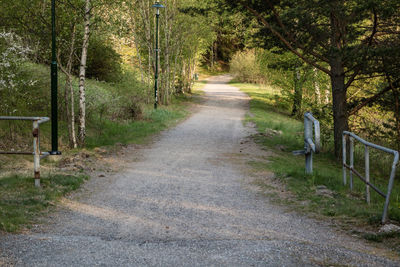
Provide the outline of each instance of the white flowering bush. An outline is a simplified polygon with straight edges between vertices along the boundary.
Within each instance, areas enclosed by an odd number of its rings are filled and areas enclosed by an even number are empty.
[[[27,55],[30,51],[23,43],[19,36],[12,32],[0,31],[0,115],[11,115],[15,114],[19,111],[20,107],[29,105],[29,101],[33,101],[27,96],[28,89],[34,85],[36,81],[32,80],[26,80],[23,75],[21,66],[26,60]]]

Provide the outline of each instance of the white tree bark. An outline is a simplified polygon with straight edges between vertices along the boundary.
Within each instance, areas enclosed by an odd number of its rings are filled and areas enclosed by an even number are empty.
[[[314,79],[313,84],[314,82],[314,86],[316,97],[316,101],[319,106],[321,103],[321,92],[318,80],[318,72],[317,68],[313,68]]]
[[[72,83],[72,68],[75,49],[76,33],[76,27],[74,23],[72,33],[70,51],[68,59],[66,69],[61,64],[61,60],[58,54],[58,58],[59,66],[62,71],[66,76],[65,91],[64,97],[65,99],[66,111],[68,126],[69,140],[69,144],[71,148],[77,148],[77,141],[75,129],[75,112],[74,93]]]
[[[86,131],[86,107],[85,84],[86,73],[87,57],[87,52],[89,43],[90,31],[90,22],[91,4],[91,0],[85,0],[85,6],[84,27],[84,31],[82,51],[80,63],[79,82],[79,144],[81,147],[85,145]]]
[[[330,102],[330,90],[326,89],[328,90],[325,90],[325,104],[329,104]]]
[[[165,62],[165,82],[164,91],[165,89],[164,96],[164,104],[169,104],[169,97],[170,91],[169,93],[170,81],[170,63],[169,58],[170,60],[169,42],[170,32],[171,30],[169,22],[168,5],[167,0],[165,0],[165,3],[167,7],[166,6],[164,14],[165,24],[165,31],[164,29],[165,37],[165,50],[164,54]]]

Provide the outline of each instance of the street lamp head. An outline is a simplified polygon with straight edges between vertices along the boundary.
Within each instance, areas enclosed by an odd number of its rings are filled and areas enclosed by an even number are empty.
[[[151,7],[159,9],[160,8],[165,8],[165,6],[163,5],[158,1]]]

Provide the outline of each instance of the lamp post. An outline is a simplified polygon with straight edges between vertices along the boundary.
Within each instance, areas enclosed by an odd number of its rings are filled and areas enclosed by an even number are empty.
[[[158,61],[159,43],[158,45],[159,24],[160,8],[166,8],[158,1],[151,7],[156,8],[156,40],[155,59],[156,63],[155,70],[155,98],[154,109],[157,109],[158,101]]]
[[[57,98],[58,96],[57,92],[58,88],[57,89],[58,83],[57,67],[56,52],[56,27],[55,0],[52,0],[51,12],[52,14],[51,18],[52,22],[51,21],[52,27],[52,50],[51,73],[51,121],[52,137],[51,141],[52,145],[52,148],[50,152],[51,155],[59,155],[62,153],[58,149],[58,102]]]

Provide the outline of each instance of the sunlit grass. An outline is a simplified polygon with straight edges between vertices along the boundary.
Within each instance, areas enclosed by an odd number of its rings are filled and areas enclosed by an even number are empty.
[[[117,122],[107,121],[99,122],[90,126],[95,129],[93,129],[87,139],[87,147],[90,148],[101,146],[106,146],[113,145],[117,143],[126,144],[134,143],[139,144],[144,142],[153,135],[177,123],[188,114],[183,105],[173,106],[175,107],[160,107],[156,110],[149,108],[145,111],[144,118],[140,120],[127,122]]]
[[[375,225],[380,222],[384,204],[384,199],[371,189],[371,205],[367,204],[364,199],[365,193],[365,185],[354,174],[354,189],[351,193],[348,186],[343,186],[342,167],[329,151],[314,156],[314,170],[313,175],[305,175],[305,167],[304,156],[294,156],[291,151],[304,149],[303,122],[288,116],[288,111],[282,109],[274,96],[279,93],[274,88],[238,83],[231,84],[238,87],[251,96],[250,113],[246,118],[247,121],[254,122],[260,135],[255,136],[256,141],[274,152],[274,156],[269,158],[269,163],[257,162],[259,166],[272,171],[281,179],[296,196],[297,201],[307,201],[310,205],[297,207],[304,210],[330,217],[356,219],[360,222]],[[400,222],[400,195],[399,182],[396,181],[392,194],[389,215],[390,220]],[[390,169],[371,168],[371,179],[382,191],[386,192]],[[335,194],[333,198],[316,195],[316,189],[317,185],[324,185]],[[265,135],[267,128],[283,132],[274,136]],[[357,166],[363,174],[363,158],[357,158]],[[378,156],[374,155],[375,160],[379,160]]]

